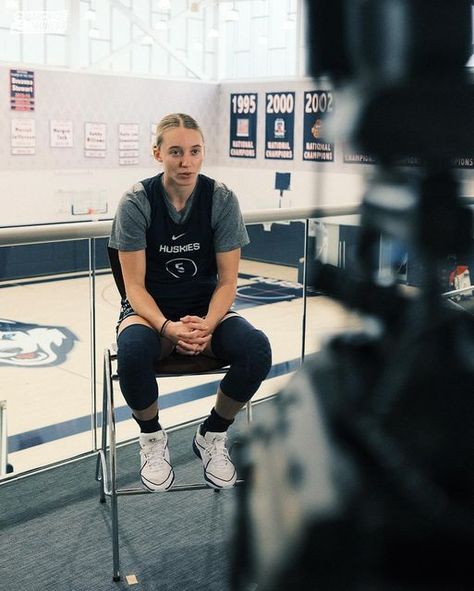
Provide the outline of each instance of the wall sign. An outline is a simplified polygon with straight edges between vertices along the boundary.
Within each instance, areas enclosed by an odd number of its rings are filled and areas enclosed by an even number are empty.
[[[265,127],[265,158],[268,159],[286,160],[294,158],[294,116],[295,96],[295,92],[284,92],[282,93],[266,93],[266,105],[265,110],[266,114]]]
[[[324,90],[322,91],[312,91],[304,93],[304,115],[303,150],[303,160],[327,162],[334,161],[334,143],[330,143],[327,138],[326,127],[327,118],[334,110],[334,96],[332,92]]]
[[[119,125],[119,165],[131,165],[138,164],[139,160],[139,125],[134,123],[123,123]]]
[[[16,111],[34,111],[35,107],[35,96],[34,75],[34,71],[10,69],[10,109]]]
[[[36,136],[35,119],[13,119],[11,122],[11,151],[12,155],[31,155],[35,154]]]
[[[258,97],[256,93],[250,93],[240,94],[230,94],[230,141],[229,156],[240,158],[256,158],[257,137],[257,103]]]
[[[61,148],[73,147],[73,125],[72,121],[64,121],[50,120],[50,147]]]
[[[104,158],[106,155],[106,137],[107,125],[104,123],[98,123],[86,122],[85,126],[84,145],[85,157],[92,158]]]

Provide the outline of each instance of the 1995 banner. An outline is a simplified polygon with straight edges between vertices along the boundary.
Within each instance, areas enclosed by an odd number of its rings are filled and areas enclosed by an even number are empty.
[[[230,141],[229,156],[240,158],[256,158],[257,134],[257,101],[258,97],[256,93],[230,94]]]

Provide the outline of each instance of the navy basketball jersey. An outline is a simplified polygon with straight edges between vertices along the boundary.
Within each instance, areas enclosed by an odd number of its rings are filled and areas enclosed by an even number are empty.
[[[203,316],[207,313],[209,303],[217,283],[217,270],[213,231],[211,226],[212,204],[214,189],[214,180],[199,174],[188,218],[183,224],[177,224],[171,219],[166,203],[160,175],[142,181],[151,207],[151,222],[146,234],[146,270],[145,285],[165,316],[174,321],[187,314]]]

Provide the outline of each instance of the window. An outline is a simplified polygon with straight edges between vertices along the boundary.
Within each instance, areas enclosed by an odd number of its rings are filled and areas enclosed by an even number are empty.
[[[190,0],[122,0],[118,3],[109,0],[9,0],[0,4],[0,62],[10,62],[65,67],[156,75],[172,77],[236,78],[297,75],[296,62],[298,35],[295,29],[297,10],[305,0],[210,0],[194,2]],[[63,31],[11,32],[12,24],[27,11],[36,11],[47,14],[64,12],[66,25]],[[230,20],[228,11],[236,8],[233,18],[239,20]]]

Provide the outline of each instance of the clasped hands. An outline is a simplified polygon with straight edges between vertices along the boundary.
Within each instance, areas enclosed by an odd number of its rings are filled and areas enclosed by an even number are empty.
[[[196,355],[202,353],[211,339],[213,330],[205,318],[191,315],[183,316],[179,321],[174,322],[172,321],[167,324],[164,336],[169,339],[175,344],[177,352],[184,355]]]

